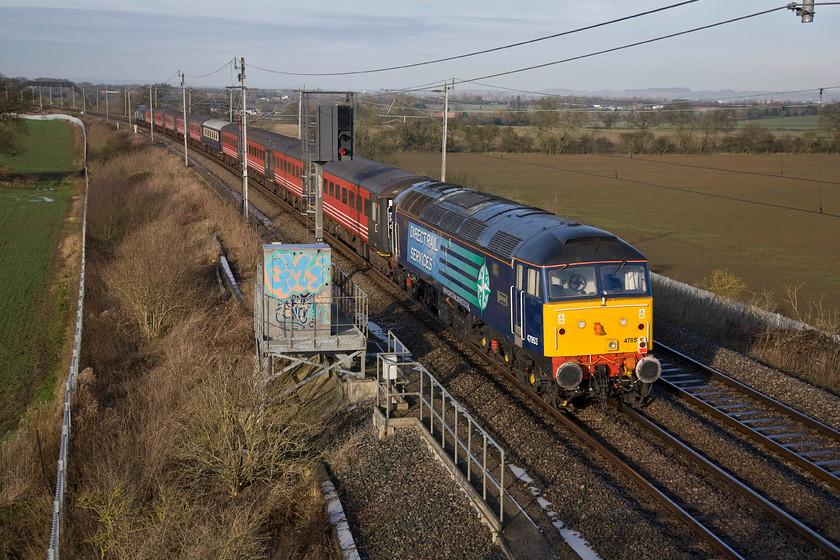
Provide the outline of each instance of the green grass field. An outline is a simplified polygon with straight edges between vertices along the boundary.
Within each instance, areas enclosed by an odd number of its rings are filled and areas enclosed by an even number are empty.
[[[11,171],[13,177],[23,175],[27,178],[0,185],[0,319],[0,434],[14,427],[21,413],[40,390],[50,395],[56,372],[56,339],[63,329],[53,327],[51,320],[66,314],[67,301],[66,292],[53,290],[50,282],[57,243],[73,189],[70,182],[61,178],[72,171],[74,133],[70,124],[57,122],[28,122],[30,133],[27,137],[27,149],[17,157],[0,159]]]
[[[754,293],[771,289],[778,300],[784,299],[784,287],[803,284],[800,294],[803,303],[822,298],[822,304],[831,309],[840,309],[840,157],[833,155],[772,155],[648,156],[631,158],[624,156],[578,156],[449,154],[447,160],[447,180],[491,192],[611,231],[638,247],[648,257],[653,271],[696,286],[715,269],[724,269],[740,277]],[[440,175],[440,155],[431,154],[398,154],[398,166],[435,177]]]

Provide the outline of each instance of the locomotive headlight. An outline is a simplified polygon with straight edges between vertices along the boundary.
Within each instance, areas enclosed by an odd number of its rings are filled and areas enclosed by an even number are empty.
[[[584,320],[580,320],[578,323],[579,328],[584,329],[586,325],[586,323]]]
[[[608,348],[612,351],[616,351],[618,348],[618,341],[616,340],[610,340],[608,344]]]
[[[626,318],[625,317],[621,317],[619,321],[620,325],[623,327],[627,326],[628,322]]]

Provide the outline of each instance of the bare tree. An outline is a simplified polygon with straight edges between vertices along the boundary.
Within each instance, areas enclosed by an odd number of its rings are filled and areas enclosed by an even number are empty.
[[[628,123],[634,128],[641,130],[646,130],[659,124],[660,120],[660,114],[658,110],[651,109],[633,110],[628,117]]]
[[[729,114],[724,111],[716,110],[704,112],[697,125],[701,133],[701,144],[699,148],[702,153],[713,147],[716,136],[733,128],[734,124]]]
[[[536,111],[534,118],[534,123],[540,131],[548,131],[557,127],[559,120],[556,101],[551,97],[545,97],[535,101]]]
[[[696,120],[696,112],[693,104],[689,101],[676,101],[665,106],[663,110],[664,120],[670,124],[677,128],[690,125]]]
[[[605,128],[609,130],[617,121],[618,116],[617,111],[613,108],[605,110],[598,112],[598,119]]]

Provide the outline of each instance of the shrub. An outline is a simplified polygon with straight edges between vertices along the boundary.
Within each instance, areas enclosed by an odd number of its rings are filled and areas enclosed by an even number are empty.
[[[700,283],[700,287],[709,291],[722,298],[727,298],[737,300],[744,294],[746,287],[745,283],[737,276],[725,270],[715,269],[710,276],[705,277]]]

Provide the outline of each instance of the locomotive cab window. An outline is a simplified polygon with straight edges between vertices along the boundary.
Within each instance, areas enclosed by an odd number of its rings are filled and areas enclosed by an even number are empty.
[[[600,270],[601,291],[605,295],[631,295],[648,294],[648,289],[646,267],[642,264],[627,264],[626,262],[618,265],[601,265]]]
[[[548,280],[549,298],[554,299],[587,296],[598,296],[596,277],[596,268],[593,266],[573,266],[550,270],[548,274]]]

